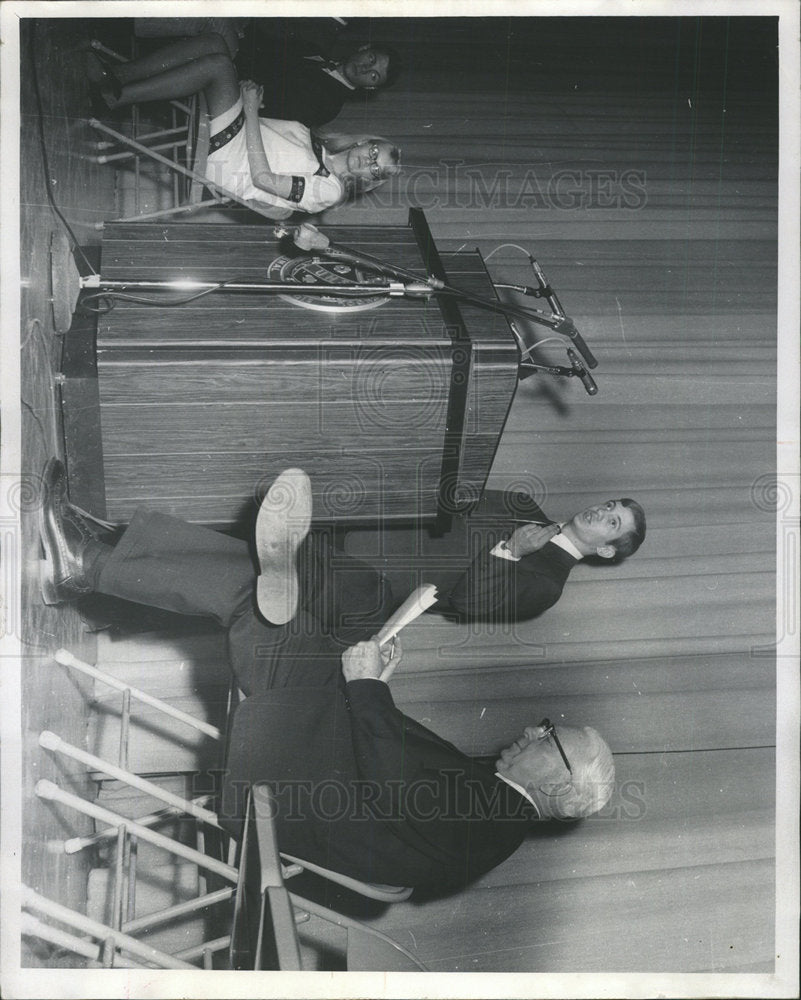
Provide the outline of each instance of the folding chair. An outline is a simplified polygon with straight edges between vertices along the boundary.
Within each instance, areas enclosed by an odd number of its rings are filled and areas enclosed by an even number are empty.
[[[66,756],[86,766],[92,773],[103,774],[155,799],[163,807],[134,820],[67,791],[50,781],[40,781],[36,787],[37,796],[65,805],[95,819],[101,828],[92,836],[67,839],[64,844],[65,852],[72,853],[116,837],[116,853],[113,869],[113,890],[108,924],[98,921],[98,935],[102,940],[125,939],[156,932],[158,928],[183,920],[196,920],[212,907],[232,899],[240,875],[234,862],[236,845],[224,832],[216,814],[210,807],[212,795],[187,799],[127,769],[127,747],[132,699],[138,700],[224,744],[224,737],[220,729],[125,683],[72,656],[66,649],[55,653],[56,661],[122,691],[119,763],[112,763],[70,744],[51,731],[40,734],[40,745],[50,752]],[[197,890],[191,897],[142,915],[136,915],[137,856],[139,843],[145,843],[196,868],[199,875]],[[282,878],[294,876],[308,870],[371,899],[389,903],[406,899],[412,893],[410,888],[372,885],[283,854]],[[184,962],[202,960],[204,968],[212,968],[215,954],[229,947],[229,935],[222,935],[170,953],[174,959]],[[195,826],[195,845],[163,834],[154,828],[176,817],[188,817]],[[325,919],[336,924],[346,919],[310,902],[300,902],[306,911],[323,912]],[[103,947],[103,964],[120,963],[120,947]],[[208,879],[216,882],[215,888],[209,888]]]
[[[155,696],[126,684],[117,678],[77,658],[67,650],[61,649],[54,654],[54,661],[76,670],[122,692],[122,707],[120,721],[120,763],[115,770],[127,774],[127,745],[132,700],[137,700],[192,728],[203,733],[224,746],[228,737],[220,728],[186,713]],[[412,888],[381,885],[363,882],[283,852],[282,856],[289,865],[310,871],[368,898],[383,902],[398,902],[411,896]],[[175,811],[187,803],[158,791],[147,781],[148,793],[161,798],[168,807],[143,825],[149,826],[166,816],[175,815]],[[67,852],[72,853],[115,833],[110,828],[91,838],[78,838],[64,842]],[[231,719],[238,697],[238,689],[233,685],[229,694],[227,717]],[[186,808],[186,812],[205,822],[209,811],[201,808],[200,813]],[[106,763],[93,757],[95,771],[104,771]],[[82,759],[86,764],[92,756],[81,751]],[[62,741],[61,748],[67,753],[66,746]]]
[[[21,893],[24,911],[21,917],[21,930],[24,935],[33,936],[84,957],[92,963],[106,967],[135,968],[196,969],[190,962],[152,947],[119,930],[89,918],[44,896],[24,884]],[[56,925],[60,923],[68,927],[69,931]],[[55,923],[42,920],[42,915]]]
[[[88,158],[98,163],[133,167],[135,214],[114,221],[143,221],[170,217],[210,207],[236,203],[274,222],[277,216],[228,191],[207,178],[205,172],[210,146],[210,121],[204,96],[199,93],[186,101],[168,101],[171,117],[168,127],[143,132],[140,112],[136,104],[131,107],[131,135],[127,135],[94,118],[87,120],[88,125],[105,137],[97,143],[97,154]],[[153,211],[142,211],[142,178],[144,163],[155,164],[170,173],[173,204],[169,208]],[[121,62],[127,61],[120,55],[94,39],[90,44],[93,49]],[[204,192],[208,192],[213,197],[203,199]]]
[[[301,950],[297,927],[312,915],[343,928],[346,934],[345,963],[349,971],[426,971],[426,967],[410,952],[388,936],[354,920],[288,892],[284,883],[284,871],[278,850],[273,819],[274,801],[268,784],[258,784],[248,790],[244,826],[240,847],[239,872],[229,952],[231,970],[298,970],[302,969]]]
[[[210,141],[209,120],[205,99],[201,93],[183,101],[164,102],[169,112],[168,125],[160,128],[144,125],[138,105],[131,106],[130,136],[92,118],[88,124],[106,137],[95,143],[97,153],[89,158],[96,163],[131,168],[133,177],[134,213],[116,221],[142,221],[169,217],[224,203],[225,199],[218,196],[204,200],[203,194],[207,187],[204,176]],[[142,206],[146,198],[143,181],[146,176],[154,186],[149,196],[158,200],[167,195],[172,203],[170,207],[153,211],[145,211]],[[95,51],[120,62],[126,62],[125,57],[92,39],[89,46]],[[144,170],[145,164],[162,168],[160,172]]]

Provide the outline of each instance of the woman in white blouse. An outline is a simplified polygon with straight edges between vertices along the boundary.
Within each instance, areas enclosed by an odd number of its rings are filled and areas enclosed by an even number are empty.
[[[188,38],[132,62],[108,64],[96,51],[87,54],[87,74],[97,96],[110,109],[149,101],[177,99],[203,90],[211,119],[211,141],[206,176],[225,190],[256,205],[275,219],[284,219],[296,212],[317,213],[353,198],[382,184],[387,178],[400,172],[400,150],[381,137],[330,135],[320,138],[300,123],[259,117],[263,89],[250,81],[240,82],[221,35],[207,34]]]

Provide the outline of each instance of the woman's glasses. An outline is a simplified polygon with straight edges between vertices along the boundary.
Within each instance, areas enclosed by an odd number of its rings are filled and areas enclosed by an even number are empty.
[[[377,162],[380,150],[378,143],[371,143],[368,148],[368,155],[370,163],[369,169],[371,176],[375,179],[381,179],[382,175],[382,169]]]

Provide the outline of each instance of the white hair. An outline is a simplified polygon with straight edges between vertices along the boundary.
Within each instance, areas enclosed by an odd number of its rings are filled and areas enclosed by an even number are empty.
[[[577,819],[591,815],[603,808],[612,796],[615,784],[615,766],[610,748],[596,730],[590,727],[583,727],[582,731],[589,740],[589,756],[575,758],[571,755],[572,781],[564,793],[547,796],[554,818]]]

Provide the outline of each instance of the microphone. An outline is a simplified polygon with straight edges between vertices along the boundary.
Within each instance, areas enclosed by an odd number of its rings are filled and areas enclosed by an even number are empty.
[[[577,353],[571,348],[567,348],[567,353],[572,365],[573,371],[581,380],[587,393],[592,396],[598,393],[598,387],[594,380],[587,370]]]
[[[558,329],[557,327],[557,332],[569,337],[583,358],[584,362],[588,368],[596,368],[598,363],[573,323],[569,318],[566,318]]]

